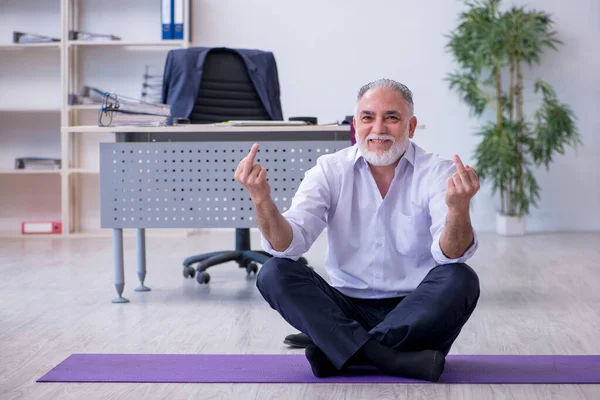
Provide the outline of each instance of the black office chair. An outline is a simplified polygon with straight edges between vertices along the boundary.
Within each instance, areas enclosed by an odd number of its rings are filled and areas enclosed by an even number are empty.
[[[270,120],[269,115],[260,99],[247,71],[243,59],[236,53],[228,49],[221,48],[211,50],[205,61],[198,97],[189,118],[191,124],[215,123],[232,120]],[[250,236],[250,230],[246,228],[236,228],[235,250],[214,252],[188,257],[183,262],[183,274],[186,278],[195,276],[200,285],[210,282],[210,275],[205,271],[210,267],[230,261],[236,261],[240,268],[245,268],[248,274],[256,274],[258,270],[258,264],[263,264],[272,256],[264,251],[251,251]],[[195,269],[190,265],[198,263]],[[301,258],[302,262],[306,263],[305,259]]]

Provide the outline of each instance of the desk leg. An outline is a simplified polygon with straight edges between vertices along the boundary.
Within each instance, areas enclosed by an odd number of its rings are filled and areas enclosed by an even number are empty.
[[[113,231],[113,240],[114,262],[115,283],[115,287],[117,291],[119,297],[112,300],[113,303],[126,303],[130,301],[122,297],[122,293],[124,288],[124,265],[123,242],[123,230],[120,228],[114,228]]]
[[[145,229],[137,229],[137,272],[140,282],[140,286],[135,289],[135,291],[140,292],[146,292],[152,290],[145,286],[144,282],[146,275],[146,258],[145,235]]]

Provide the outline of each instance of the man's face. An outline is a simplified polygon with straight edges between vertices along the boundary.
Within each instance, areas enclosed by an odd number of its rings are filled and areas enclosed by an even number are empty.
[[[366,92],[357,105],[357,110],[354,120],[357,142],[361,153],[368,163],[378,166],[383,166],[395,163],[408,148],[409,140],[413,137],[417,121],[412,115],[408,104],[399,92],[387,88],[376,88]]]

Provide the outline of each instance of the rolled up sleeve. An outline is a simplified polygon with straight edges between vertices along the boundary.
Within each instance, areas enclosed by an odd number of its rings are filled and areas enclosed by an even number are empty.
[[[432,255],[435,260],[439,264],[464,263],[473,256],[476,251],[478,247],[478,241],[477,234],[473,228],[474,241],[469,247],[463,254],[463,255],[457,258],[449,258],[445,255],[441,249],[440,241],[441,235],[441,231],[434,237],[431,248]]]
[[[304,236],[302,233],[300,228],[293,222],[288,219],[288,223],[289,222],[292,229],[292,240],[288,248],[283,251],[277,251],[273,249],[269,241],[261,234],[261,243],[263,250],[270,254],[274,257],[285,258],[289,258],[295,261],[299,259],[304,253],[305,246]]]

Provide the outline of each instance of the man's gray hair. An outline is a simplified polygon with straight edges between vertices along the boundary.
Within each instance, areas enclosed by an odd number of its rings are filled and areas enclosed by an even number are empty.
[[[369,83],[361,87],[358,93],[357,99],[357,103],[359,102],[365,93],[369,90],[379,88],[385,88],[393,90],[399,92],[403,97],[408,104],[411,114],[414,114],[414,105],[413,100],[412,93],[409,88],[405,85],[396,81],[389,79],[379,79]]]

